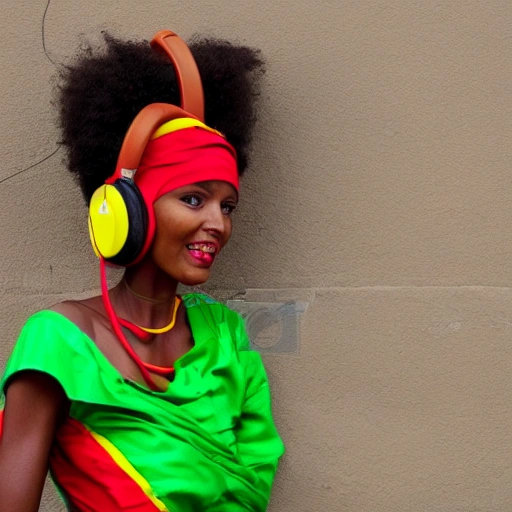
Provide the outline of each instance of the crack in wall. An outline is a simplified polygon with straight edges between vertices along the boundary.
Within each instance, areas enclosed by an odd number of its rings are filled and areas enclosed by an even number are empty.
[[[36,167],[44,162],[56,154],[59,150],[61,146],[57,146],[57,148],[49,154],[44,157],[40,160],[18,171],[13,174],[6,177],[0,180],[0,185],[15,177],[20,175]],[[43,50],[48,60],[57,68],[57,65],[50,56],[47,51],[45,37],[45,25],[46,17],[51,1],[52,0],[48,0],[44,12],[42,20],[41,27],[42,44]]]
[[[57,66],[57,65],[53,60],[48,53],[46,46],[45,35],[45,25],[46,17],[51,1],[52,0],[48,0],[43,16],[42,23],[42,44],[43,50],[46,56],[51,63],[55,66]]]

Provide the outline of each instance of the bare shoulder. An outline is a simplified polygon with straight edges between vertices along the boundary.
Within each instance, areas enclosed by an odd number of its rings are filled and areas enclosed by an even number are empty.
[[[98,325],[105,324],[105,319],[101,301],[101,297],[93,297],[88,299],[77,301],[66,301],[58,303],[49,308],[51,310],[60,314],[72,322],[82,331],[94,340]]]
[[[122,375],[129,376],[133,374],[135,366],[130,357],[119,342],[117,337],[113,331],[110,321],[105,311],[101,296],[78,301],[67,301],[59,303],[50,308],[50,309],[59,313],[75,324],[88,338],[94,342],[97,347],[109,361]]]

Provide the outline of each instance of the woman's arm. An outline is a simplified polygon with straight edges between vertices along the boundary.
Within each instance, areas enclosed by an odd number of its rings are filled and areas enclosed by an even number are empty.
[[[0,442],[0,510],[7,512],[36,512],[39,508],[40,499],[48,467],[49,454],[59,419],[63,411],[66,401],[64,392],[55,379],[41,372],[23,371],[13,376],[7,388],[5,407],[3,413]]]

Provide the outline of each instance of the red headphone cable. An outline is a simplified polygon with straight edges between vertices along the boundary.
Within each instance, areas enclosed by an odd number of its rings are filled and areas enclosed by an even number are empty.
[[[155,384],[150,374],[127,340],[123,333],[118,319],[115,313],[109,297],[106,275],[106,267],[104,258],[100,256],[100,274],[102,297],[103,303],[108,315],[115,333],[124,349],[137,365],[141,373],[144,380],[150,389],[154,391],[159,391],[159,388]]]

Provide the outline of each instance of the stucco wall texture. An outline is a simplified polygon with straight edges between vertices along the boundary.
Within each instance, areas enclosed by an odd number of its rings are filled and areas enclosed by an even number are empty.
[[[275,417],[287,447],[269,509],[273,512],[455,512],[512,511],[512,148],[512,3],[508,0],[434,0],[281,0],[275,1],[239,0],[137,1],[3,0],[0,27],[1,168],[0,173],[1,256],[0,362],[3,366],[23,322],[30,313],[61,299],[98,293],[97,263],[88,245],[85,205],[63,164],[52,99],[52,76],[84,40],[97,40],[104,28],[124,37],[149,38],[158,30],[169,27],[185,38],[197,32],[237,40],[261,48],[268,63],[251,166],[244,181],[234,237],[215,272],[210,290],[287,289],[313,297],[302,319],[299,353],[264,356],[273,388]],[[64,510],[49,485],[40,510],[47,512]]]

